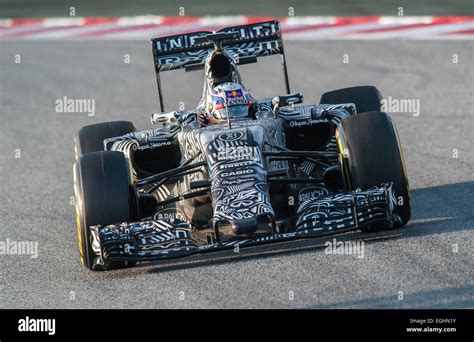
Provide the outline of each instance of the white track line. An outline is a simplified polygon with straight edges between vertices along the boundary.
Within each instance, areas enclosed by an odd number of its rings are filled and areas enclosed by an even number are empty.
[[[42,39],[46,40],[63,39],[102,40],[142,40],[154,37],[203,30],[214,30],[222,27],[246,24],[250,18],[243,16],[203,17],[199,18],[168,18],[160,16],[142,16],[138,17],[104,18],[102,22],[97,22],[98,18],[47,18],[30,21],[26,20],[4,19],[0,20],[0,40],[33,40]],[[473,39],[474,35],[469,33],[449,34],[452,32],[474,30],[474,18],[453,18],[453,23],[435,23],[440,20],[435,17],[378,17],[356,18],[356,22],[339,23],[349,18],[329,17],[289,17],[280,19],[284,40],[356,39]],[[413,24],[429,24],[434,22],[433,26],[405,27]],[[335,26],[323,27],[310,27],[317,25],[329,25]],[[367,32],[356,32],[363,30],[375,30]],[[290,32],[295,29],[302,31]],[[382,31],[388,28],[394,30]],[[383,30],[378,33],[377,29]]]

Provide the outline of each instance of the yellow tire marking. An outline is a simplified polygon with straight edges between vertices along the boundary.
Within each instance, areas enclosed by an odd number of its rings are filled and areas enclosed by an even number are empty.
[[[341,139],[341,135],[339,133],[339,129],[343,129],[341,128],[337,128],[335,132],[335,135],[339,150],[339,151],[342,156],[342,158],[343,162],[346,157],[346,150],[348,153],[348,148],[345,142]],[[350,182],[350,178],[348,172],[347,167],[344,167],[347,164],[343,163],[343,167],[346,170],[343,170],[344,173],[346,177],[348,188],[351,189],[352,187]]]
[[[73,179],[74,183],[75,201],[76,199],[75,208],[76,220],[77,232],[77,236],[78,246],[80,257],[80,262],[85,265],[85,260],[84,255],[85,251],[83,250],[83,246],[82,233],[80,217],[79,212],[79,205],[77,193],[78,193],[77,184],[76,179],[77,181],[76,170],[75,166],[73,166]]]

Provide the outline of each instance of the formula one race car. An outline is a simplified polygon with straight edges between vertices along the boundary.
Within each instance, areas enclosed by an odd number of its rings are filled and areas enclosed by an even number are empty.
[[[122,267],[140,262],[187,256],[193,254],[287,240],[321,236],[355,230],[388,229],[406,224],[410,217],[410,195],[402,153],[394,123],[388,115],[380,111],[381,93],[373,86],[363,86],[341,89],[322,94],[320,104],[302,105],[303,95],[290,93],[284,50],[278,20],[228,28],[215,32],[197,32],[153,39],[152,43],[161,111],[152,115],[151,120],[157,127],[138,132],[131,122],[123,121],[94,124],[80,128],[75,141],[74,183],[79,251],[82,263],[90,269],[98,270]],[[164,112],[160,72],[181,68],[187,71],[204,70],[204,87],[201,101],[194,110]],[[257,62],[258,57],[281,54],[287,95],[257,100],[244,87],[237,65]]]

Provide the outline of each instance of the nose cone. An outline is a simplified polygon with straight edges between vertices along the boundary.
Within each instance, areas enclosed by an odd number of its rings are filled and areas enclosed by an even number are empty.
[[[261,152],[263,144],[263,127],[259,125],[253,125],[229,129],[220,127],[204,130],[200,138],[208,163],[210,173],[212,206],[213,206],[213,223],[216,230],[216,235],[220,236],[223,229],[223,235],[242,236],[255,233],[262,229],[268,233],[268,228],[274,220],[274,212],[270,203],[266,175]]]

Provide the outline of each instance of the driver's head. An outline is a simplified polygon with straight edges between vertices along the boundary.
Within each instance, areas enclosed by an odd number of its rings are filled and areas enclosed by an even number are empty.
[[[210,95],[210,102],[208,103],[209,121],[211,123],[217,123],[225,121],[229,118],[231,119],[238,118],[246,118],[250,116],[249,108],[252,104],[252,98],[239,83],[227,82],[218,85],[213,88]]]

